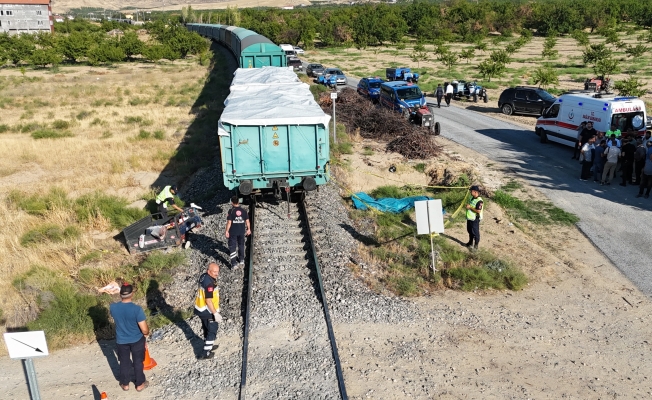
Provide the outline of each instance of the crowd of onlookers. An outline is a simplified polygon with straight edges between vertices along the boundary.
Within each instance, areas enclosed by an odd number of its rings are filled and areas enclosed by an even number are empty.
[[[577,144],[572,158],[580,160],[582,166],[580,180],[587,181],[592,177],[595,182],[601,185],[610,185],[617,172],[621,172],[621,186],[627,186],[627,184],[639,185],[639,192],[636,197],[649,197],[652,186],[652,133],[648,130],[643,137],[636,137],[635,135],[623,134],[616,124],[611,124],[611,129],[605,132],[600,132],[595,130],[591,121],[584,121],[578,128]]]

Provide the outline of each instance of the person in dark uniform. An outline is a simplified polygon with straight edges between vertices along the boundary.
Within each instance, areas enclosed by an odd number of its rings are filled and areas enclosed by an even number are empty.
[[[479,224],[483,217],[483,200],[480,196],[479,198],[480,190],[478,186],[475,185],[470,187],[471,197],[466,207],[467,227],[467,231],[469,235],[469,240],[466,244],[466,247],[473,248],[473,250],[477,250],[480,239],[480,229]]]
[[[441,84],[438,84],[438,85],[435,91],[435,95],[437,99],[437,104],[438,108],[441,108],[441,102],[444,95],[444,91]]]
[[[622,142],[626,142],[621,146],[622,172],[622,179],[621,186],[626,186],[628,183],[633,184],[633,180],[632,176],[634,169],[634,165],[636,149],[636,143],[634,138],[629,137]]]
[[[157,195],[156,199],[156,203],[158,207],[158,211],[161,215],[162,219],[168,219],[168,213],[167,206],[170,205],[178,211],[183,213],[183,210],[174,203],[174,197],[177,193],[177,185],[169,185],[164,187],[162,191]]]
[[[214,343],[218,330],[219,325],[222,321],[219,304],[219,291],[217,287],[217,278],[219,274],[219,265],[213,262],[210,263],[206,272],[201,275],[198,281],[198,288],[195,303],[194,314],[198,316],[201,320],[205,342],[202,353],[198,359],[212,359],[214,356]]]
[[[230,254],[231,269],[235,267],[239,264],[244,266],[244,255],[245,249],[244,240],[245,236],[251,234],[249,217],[247,211],[239,205],[239,200],[237,196],[233,196],[231,199],[232,207],[227,216],[227,222],[225,235],[228,240],[228,246]]]

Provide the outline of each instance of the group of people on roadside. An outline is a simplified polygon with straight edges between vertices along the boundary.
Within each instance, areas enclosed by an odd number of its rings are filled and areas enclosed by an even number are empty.
[[[454,93],[454,89],[451,83],[445,83],[445,90],[440,83],[435,90],[435,96],[437,100],[437,107],[441,109],[441,103],[443,97],[448,107],[449,106]]]
[[[593,177],[594,182],[610,186],[617,172],[621,172],[621,186],[627,186],[628,183],[639,186],[639,192],[636,197],[649,197],[652,186],[652,132],[648,130],[643,137],[637,137],[633,135],[623,135],[616,122],[611,125],[611,129],[605,132],[596,131],[591,121],[583,121],[578,128],[577,142],[572,159],[578,159],[582,165],[581,170],[580,181],[587,181]]]

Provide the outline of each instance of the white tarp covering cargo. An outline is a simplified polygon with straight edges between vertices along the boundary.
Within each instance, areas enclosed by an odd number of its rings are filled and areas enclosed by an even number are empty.
[[[292,67],[276,67],[269,66],[261,68],[239,68],[234,73],[234,78],[230,86],[247,85],[262,85],[276,83],[288,83],[301,82],[297,76],[293,71]]]
[[[294,125],[321,125],[328,127],[330,116],[324,113],[320,106],[316,103],[308,85],[292,83],[284,85],[280,84],[264,85],[256,84],[247,86],[243,85],[236,89],[232,88],[231,93],[225,101],[226,106],[218,123],[218,135],[223,136],[229,136],[229,132],[225,128],[224,124],[234,125],[255,126]]]

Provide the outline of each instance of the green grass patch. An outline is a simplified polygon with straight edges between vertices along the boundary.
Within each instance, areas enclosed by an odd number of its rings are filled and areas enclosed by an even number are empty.
[[[69,239],[74,239],[80,237],[81,233],[77,227],[71,226],[64,228],[54,224],[45,224],[30,230],[21,236],[20,240],[21,246],[28,247],[51,242],[54,243],[62,242]]]
[[[519,182],[515,180],[510,180],[509,182],[501,187],[502,190],[508,192],[512,192],[515,190],[523,188],[523,185]]]
[[[502,207],[511,218],[529,221],[536,224],[556,223],[564,225],[571,225],[578,222],[579,218],[573,214],[565,211],[555,206],[548,202],[540,201],[528,201],[527,203],[513,196],[504,190],[499,190],[494,193],[493,201]]]
[[[67,195],[62,189],[56,188],[52,188],[46,193],[29,195],[21,191],[13,190],[7,195],[7,201],[10,206],[23,210],[32,215],[44,215],[51,211],[58,209],[65,209],[71,207],[71,202],[68,200]]]
[[[369,147],[365,146],[363,150],[362,155],[367,156],[372,156],[374,153],[373,149],[372,149]]]
[[[316,84],[314,85],[310,85],[310,87],[309,88],[315,99],[315,101],[319,101],[319,99],[322,93],[330,92],[330,89],[323,85],[320,85]]]
[[[129,116],[125,117],[124,122],[127,124],[136,124],[142,126],[149,126],[153,124],[153,121],[142,118],[144,117],[138,116]]]
[[[160,130],[155,130],[153,134],[153,138],[157,140],[163,140],[165,139],[165,135],[164,131]]]
[[[68,137],[72,137],[74,136],[71,132],[67,131],[61,131],[50,129],[39,129],[31,133],[31,136],[35,139],[55,139]]]
[[[0,124],[0,134],[8,132],[10,129],[8,125],[6,124]]]
[[[23,133],[28,133],[33,132],[42,128],[40,124],[33,122],[32,123],[28,123],[20,126],[20,132]]]
[[[96,219],[105,218],[109,220],[114,229],[121,229],[148,215],[146,211],[131,207],[127,207],[128,203],[125,199],[97,192],[95,193],[86,195],[79,198],[75,201],[75,209],[77,217],[81,222],[87,223]]]
[[[140,130],[139,134],[136,137],[137,140],[145,140],[150,139],[152,135],[151,132],[144,130]]]
[[[442,278],[450,278],[454,285],[465,291],[496,289],[500,290],[507,289],[515,291],[521,289],[527,284],[528,280],[524,273],[503,260],[495,260],[481,266],[477,266],[446,269],[442,271]]]
[[[400,187],[393,185],[385,185],[387,186],[382,186],[375,189],[370,192],[370,195],[375,198],[394,198],[399,199],[413,196],[424,195],[424,191],[421,187],[407,186]]]

